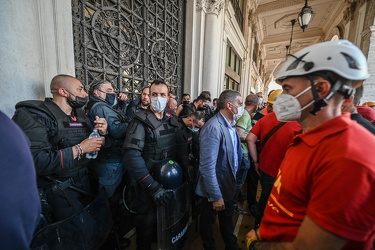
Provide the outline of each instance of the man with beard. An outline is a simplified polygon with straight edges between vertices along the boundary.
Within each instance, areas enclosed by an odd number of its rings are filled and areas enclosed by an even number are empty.
[[[198,133],[200,128],[204,125],[205,121],[204,119],[205,115],[202,111],[196,111],[192,113],[188,117],[182,118],[178,118],[181,125],[181,129],[176,135],[176,141],[177,145],[183,145],[178,149],[182,149],[176,152],[176,156],[177,160],[183,168],[185,174],[188,179],[190,183],[195,183],[195,177],[197,174],[193,168],[197,160],[194,156],[192,151],[193,137],[193,133]]]
[[[128,109],[126,113],[127,121],[129,122],[134,118],[135,114],[136,113],[142,110],[146,110],[150,104],[150,94],[149,96],[150,91],[150,87],[148,86],[144,87],[143,87],[141,91],[141,96],[140,101],[137,105],[132,107]]]
[[[176,117],[165,110],[168,97],[168,87],[164,81],[159,80],[155,80],[150,87],[151,104],[147,109],[138,111],[129,125],[123,146],[124,152],[123,160],[130,178],[130,188],[135,197],[130,207],[136,214],[134,219],[137,235],[137,249],[151,249],[152,242],[157,219],[156,214],[156,206],[162,206],[167,204],[170,198],[167,191],[153,177],[150,173],[151,168],[157,163],[159,163],[166,159],[175,159],[176,145],[176,133],[179,129],[179,123]]]
[[[249,249],[372,249],[375,235],[375,202],[374,198],[375,172],[375,158],[371,156],[375,147],[375,137],[361,125],[351,119],[349,113],[342,113],[342,105],[369,76],[366,57],[360,49],[347,40],[335,40],[311,45],[286,58],[274,71],[276,82],[282,86],[283,92],[274,102],[274,113],[279,121],[288,122],[298,121],[304,132],[294,137],[288,148],[281,164],[259,228],[251,231],[247,235],[247,244]]]
[[[88,138],[92,128],[90,121],[81,108],[88,102],[88,96],[83,85],[79,80],[71,76],[62,74],[54,77],[51,82],[50,87],[53,98],[46,98],[45,101],[25,101],[21,102],[16,105],[16,111],[13,119],[26,133],[31,143],[31,150],[35,165],[37,177],[37,183],[39,190],[45,194],[49,204],[52,208],[52,220],[55,222],[65,219],[79,212],[87,205],[90,200],[88,196],[83,193],[91,193],[87,167],[91,161],[84,156],[88,153],[101,150],[103,138]],[[107,134],[107,123],[105,119],[96,116],[94,122],[94,129],[98,130],[99,134],[103,136]]]
[[[193,103],[187,104],[183,104],[182,107],[183,107],[180,113],[178,113],[178,116],[183,118],[196,111],[203,111],[208,107],[209,109],[209,104],[211,101],[211,99],[209,95],[205,94],[202,94],[198,96],[196,100],[193,101]]]

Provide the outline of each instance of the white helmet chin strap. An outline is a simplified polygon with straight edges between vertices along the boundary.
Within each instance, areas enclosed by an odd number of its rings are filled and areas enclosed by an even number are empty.
[[[331,86],[332,86],[330,91],[324,98],[320,98],[316,89],[315,84],[311,75],[310,75],[308,76],[307,76],[311,83],[311,89],[313,94],[314,100],[314,108],[310,113],[314,115],[319,111],[325,106],[329,103],[328,102],[336,92],[340,93],[342,95],[347,99],[348,98],[355,93],[355,89],[352,87],[344,85],[343,84],[340,79],[335,80],[333,83],[334,79],[329,79],[333,77],[321,76],[323,77],[330,82]]]

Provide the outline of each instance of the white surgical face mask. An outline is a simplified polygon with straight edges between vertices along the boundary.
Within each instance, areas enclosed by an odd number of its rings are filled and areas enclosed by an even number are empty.
[[[243,106],[238,106],[237,109],[237,114],[233,113],[232,109],[231,111],[233,115],[233,120],[237,121],[242,115],[245,109],[245,107]]]
[[[238,110],[237,114],[234,114],[232,111],[233,115],[233,119],[236,121],[243,115],[244,111],[244,106],[240,106],[238,107],[237,108],[237,112]]]
[[[167,99],[162,97],[155,97],[151,98],[151,105],[154,110],[158,113],[162,112],[165,108],[166,107]]]
[[[302,110],[306,109],[308,107],[315,102],[314,101],[314,100],[302,108],[297,98],[311,89],[311,86],[310,86],[297,95],[293,96],[288,94],[281,94],[277,97],[273,106],[273,110],[278,120],[282,122],[297,121],[300,119]]]

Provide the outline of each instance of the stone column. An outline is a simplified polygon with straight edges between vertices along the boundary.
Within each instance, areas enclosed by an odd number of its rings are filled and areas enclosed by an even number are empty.
[[[375,26],[373,25],[374,26],[370,26],[370,39],[367,62],[368,62],[368,66],[370,77],[365,81],[364,86],[364,90],[363,97],[361,100],[361,105],[363,102],[370,101],[375,101]]]
[[[200,5],[206,13],[205,18],[205,25],[203,57],[202,80],[202,90],[206,90],[210,91],[213,98],[218,97],[221,91],[220,85],[222,84],[218,81],[222,81],[223,77],[219,75],[223,73],[221,69],[223,56],[221,46],[222,48],[222,39],[224,27],[223,26],[223,8],[226,0],[204,0],[202,5]]]

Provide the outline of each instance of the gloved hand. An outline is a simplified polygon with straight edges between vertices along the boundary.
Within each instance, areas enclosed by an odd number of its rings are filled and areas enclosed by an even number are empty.
[[[185,175],[189,183],[193,183],[191,184],[195,183],[195,176],[194,169],[192,165],[187,165],[185,168]]]
[[[159,182],[154,181],[148,188],[148,190],[150,194],[153,198],[157,206],[162,206],[167,204],[171,197],[168,194],[165,189],[161,187],[158,183]]]

